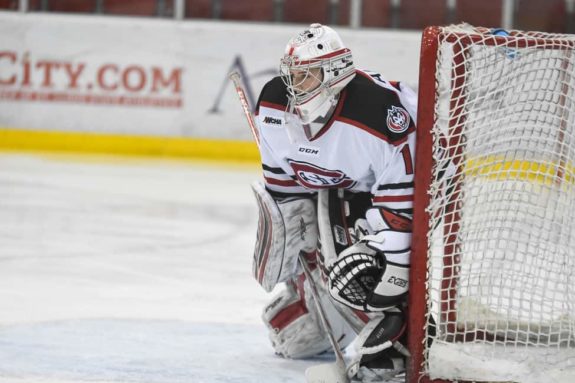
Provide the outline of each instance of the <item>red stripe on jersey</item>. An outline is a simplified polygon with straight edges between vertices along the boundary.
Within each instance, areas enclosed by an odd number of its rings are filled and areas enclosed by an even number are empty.
[[[402,139],[395,141],[391,141],[389,137],[357,121],[347,118],[338,116],[336,120],[356,127],[365,131],[393,145],[397,146],[406,142],[409,133],[413,132],[416,128],[412,125],[407,131],[407,134]]]
[[[413,201],[414,197],[413,195],[403,195],[399,196],[377,196],[373,198],[373,202],[406,202]]]
[[[261,106],[265,107],[282,111],[282,112],[286,110],[287,107],[284,105],[273,103],[265,101],[261,101],[260,104],[260,108]]]
[[[281,186],[287,186],[285,187],[294,186],[299,186],[299,185],[296,181],[292,180],[281,180],[268,177],[264,177],[265,181],[270,184]]]

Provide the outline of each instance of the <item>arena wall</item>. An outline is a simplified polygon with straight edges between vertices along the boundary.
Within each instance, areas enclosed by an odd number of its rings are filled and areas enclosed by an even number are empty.
[[[252,161],[257,160],[257,154],[232,85],[227,76],[234,68],[242,74],[250,102],[254,104],[261,88],[269,78],[278,73],[278,64],[287,40],[305,26],[251,23],[161,20],[157,19],[0,12],[0,146],[2,150],[50,150],[226,159]],[[356,30],[339,28],[342,38],[353,51],[357,67],[379,71],[388,79],[404,81],[417,88],[420,32],[402,32],[371,29]]]

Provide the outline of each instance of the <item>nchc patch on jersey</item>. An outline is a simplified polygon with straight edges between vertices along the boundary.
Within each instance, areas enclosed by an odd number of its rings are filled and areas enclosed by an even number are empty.
[[[266,188],[276,197],[303,195],[327,188],[342,188],[355,192],[371,192],[373,203],[406,212],[411,211],[413,198],[413,171],[415,151],[415,128],[417,101],[415,93],[403,84],[388,82],[375,72],[357,70],[355,77],[340,94],[334,113],[320,130],[307,142],[291,143],[285,124],[296,118],[286,118],[287,94],[285,86],[278,76],[265,85],[258,100],[256,115],[261,137],[261,155]]]
[[[410,118],[408,112],[404,108],[393,105],[387,111],[387,126],[389,130],[395,133],[402,133],[408,130],[410,123]]]

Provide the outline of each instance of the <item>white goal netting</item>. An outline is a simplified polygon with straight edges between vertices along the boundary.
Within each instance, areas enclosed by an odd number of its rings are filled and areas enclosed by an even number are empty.
[[[432,378],[465,381],[516,382],[575,382],[575,56],[575,36],[511,31],[509,36],[495,36],[488,29],[459,25],[443,28],[439,43],[436,76],[437,99],[432,133],[434,145],[433,182],[429,189],[428,276],[427,284],[428,336],[435,329],[437,333],[430,347],[425,348],[423,370]]]

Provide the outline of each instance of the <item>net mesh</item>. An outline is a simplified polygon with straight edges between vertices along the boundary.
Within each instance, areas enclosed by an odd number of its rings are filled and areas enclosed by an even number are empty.
[[[429,188],[428,277],[427,286],[428,328],[437,331],[433,343],[424,350],[424,372],[432,378],[469,381],[520,382],[543,381],[574,381],[575,359],[575,174],[574,169],[575,141],[575,36],[511,31],[509,36],[496,36],[488,29],[459,25],[444,28],[439,36],[436,83],[435,119],[432,132],[434,147],[433,181]]]

